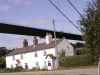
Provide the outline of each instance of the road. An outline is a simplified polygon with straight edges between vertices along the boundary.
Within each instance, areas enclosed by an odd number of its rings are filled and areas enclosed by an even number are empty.
[[[97,74],[98,73],[98,69],[96,68],[92,68],[94,69],[81,69],[67,70],[61,70],[49,71],[45,71],[31,72],[23,72],[9,73],[0,73],[0,75],[29,75],[36,74],[34,75],[45,74]]]

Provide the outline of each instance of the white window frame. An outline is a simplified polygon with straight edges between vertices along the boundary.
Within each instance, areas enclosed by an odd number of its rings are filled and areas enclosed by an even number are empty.
[[[23,59],[23,54],[21,54],[21,59]]]
[[[38,67],[39,69],[39,62],[37,62],[35,64],[37,69]]]
[[[13,60],[15,60],[15,56],[13,54],[12,59]]]
[[[45,51],[43,51],[43,56],[46,56],[47,54],[47,52]]]
[[[38,57],[38,55],[36,51],[35,53],[35,57]]]

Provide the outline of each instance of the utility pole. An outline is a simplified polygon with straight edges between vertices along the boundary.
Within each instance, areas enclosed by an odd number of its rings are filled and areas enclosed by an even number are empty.
[[[55,50],[57,58],[57,68],[59,68],[59,61],[58,50],[57,46],[56,37],[55,25],[54,20],[53,20],[54,32],[55,44]]]

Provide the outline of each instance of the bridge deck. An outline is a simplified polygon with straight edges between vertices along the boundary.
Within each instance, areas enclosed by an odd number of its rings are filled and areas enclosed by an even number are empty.
[[[34,28],[32,28],[20,26],[10,24],[0,23],[0,33],[4,33],[15,34],[23,35],[36,36],[43,37],[44,38],[47,32],[51,33],[52,35],[55,33],[53,31],[40,29]],[[56,32],[57,38],[60,38],[65,37],[66,39],[75,40],[82,40],[82,36],[80,35],[68,33],[64,33],[56,31],[58,32]],[[53,37],[54,37],[55,36],[53,36]]]

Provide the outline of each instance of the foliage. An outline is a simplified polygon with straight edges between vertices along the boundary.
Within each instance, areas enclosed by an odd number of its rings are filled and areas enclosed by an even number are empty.
[[[7,47],[0,47],[0,69],[3,68],[7,67],[6,66],[5,57],[5,55],[13,51],[14,49],[11,50],[7,49],[5,48]]]
[[[66,68],[71,67],[84,66],[89,66],[94,64],[94,60],[92,55],[90,54],[85,54],[85,55],[71,56],[64,57],[60,58],[60,65],[61,67],[65,67]]]
[[[76,51],[77,55],[88,54],[92,53],[91,52],[89,48],[83,48],[85,47],[81,48],[76,48]]]
[[[75,44],[71,43],[74,48],[79,48],[84,47],[84,44],[79,42],[78,42]]]
[[[65,57],[66,49],[62,49],[59,53],[60,58],[61,57]]]
[[[25,70],[20,66],[13,68],[4,68],[3,72],[20,72]]]
[[[5,57],[3,56],[1,57],[0,58],[0,68],[5,68],[6,66]]]
[[[100,54],[100,49],[99,51],[100,47],[100,0],[92,0],[92,2],[88,2],[87,4],[87,8],[84,10],[85,14],[84,13],[81,17],[80,15],[80,20],[78,21],[79,23],[79,25],[83,33],[83,38],[86,43],[87,47],[91,48],[92,54],[96,55]]]
[[[0,57],[3,56],[4,56],[9,53],[13,51],[14,49],[11,50],[7,49],[5,48],[7,47],[0,47]]]

